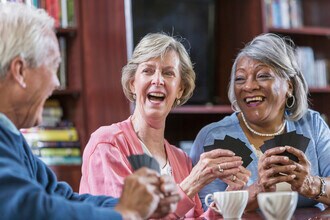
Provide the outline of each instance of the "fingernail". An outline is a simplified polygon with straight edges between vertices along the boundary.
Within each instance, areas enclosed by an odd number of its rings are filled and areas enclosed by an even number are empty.
[[[280,147],[280,150],[285,150],[285,147]]]

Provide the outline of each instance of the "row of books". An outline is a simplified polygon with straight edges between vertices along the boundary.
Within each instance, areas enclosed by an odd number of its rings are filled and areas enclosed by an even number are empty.
[[[30,5],[32,5],[38,8],[44,8],[48,13],[51,16],[55,19],[55,26],[65,28],[77,26],[76,25],[74,7],[74,0],[0,0],[2,2],[0,3],[13,2],[17,2],[24,3]]]
[[[303,26],[303,13],[302,9],[301,0],[265,0],[266,14],[266,22],[268,27],[281,28],[298,28]]]
[[[37,127],[26,129],[21,129],[22,132],[29,145],[31,148],[32,152],[42,160],[48,165],[66,165],[81,164],[81,148],[78,133],[76,129],[71,122],[67,122],[62,120],[63,116],[63,110],[61,106],[59,101],[55,99],[50,99],[46,101],[42,115],[43,119],[41,125]]]
[[[329,60],[323,59],[315,59],[313,48],[309,47],[304,46],[306,47],[298,47],[296,48],[296,52],[299,64],[302,72],[307,82],[309,87],[318,88],[326,87],[330,84],[329,80],[330,68],[330,64]]]
[[[21,129],[24,136],[31,148],[32,152],[42,160],[48,165],[81,165],[81,148],[79,140],[77,131],[74,127],[56,128],[50,128],[34,127],[36,128],[25,129]]]

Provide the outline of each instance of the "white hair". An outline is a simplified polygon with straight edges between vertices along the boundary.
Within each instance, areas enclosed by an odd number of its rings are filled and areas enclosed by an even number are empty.
[[[299,120],[306,112],[308,108],[308,87],[303,75],[298,65],[297,59],[294,50],[294,44],[292,40],[288,38],[284,38],[272,33],[266,33],[268,34],[263,34],[256,37],[241,50],[237,56],[232,67],[228,93],[228,97],[232,105],[238,110],[240,109],[236,104],[236,98],[234,90],[234,81],[237,63],[241,57],[245,56],[261,62],[273,69],[278,76],[290,81],[293,87],[293,95],[295,99],[295,102],[291,109],[287,109],[289,115],[284,116],[288,119],[293,120]]]
[[[21,3],[13,3],[10,2],[6,3],[0,3],[0,78],[4,78],[8,70],[10,62],[16,57],[20,56],[25,59],[30,67],[37,67],[47,61],[48,51],[54,47],[54,43],[51,43],[52,40],[50,36],[49,32],[54,30],[54,19],[49,16],[43,9],[37,9],[32,6],[28,6]]]

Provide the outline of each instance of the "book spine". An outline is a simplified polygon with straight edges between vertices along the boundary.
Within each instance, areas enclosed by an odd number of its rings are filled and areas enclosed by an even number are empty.
[[[60,67],[58,71],[58,75],[60,83],[60,87],[61,89],[65,89],[67,86],[66,66],[66,58],[67,60],[66,51],[66,39],[63,37],[59,37],[59,39],[60,53],[62,58],[62,62],[60,63]]]
[[[32,151],[34,155],[41,157],[51,157],[55,156],[69,157],[74,156],[72,157],[77,157],[81,156],[80,148],[31,148]]]
[[[67,0],[60,0],[61,2],[61,24],[62,28],[67,28],[68,26],[68,17],[67,4]]]
[[[82,161],[80,156],[78,157],[67,157],[57,156],[54,156],[50,157],[39,157],[42,161],[48,165],[81,165]]]

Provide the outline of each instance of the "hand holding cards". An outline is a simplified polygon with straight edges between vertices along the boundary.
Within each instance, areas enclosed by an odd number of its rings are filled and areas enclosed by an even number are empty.
[[[263,153],[269,149],[280,146],[290,146],[300,150],[303,152],[305,152],[310,140],[310,139],[306,137],[301,134],[297,134],[296,131],[291,131],[293,132],[290,132],[275,136],[274,138],[266,141],[264,143],[260,148],[260,149]],[[294,155],[286,151],[283,153],[278,155],[288,156],[290,160],[292,160],[298,163],[298,158]]]
[[[215,139],[214,144],[212,145],[204,146],[204,152],[207,152],[216,149],[226,149],[231,151],[235,153],[236,156],[240,156],[241,157],[243,161],[243,165],[245,168],[252,162],[252,158],[250,156],[252,152],[245,144],[244,142],[237,138],[237,139],[230,136],[226,135],[224,139],[222,140]]]
[[[135,171],[142,167],[147,167],[156,171],[159,173],[160,173],[160,168],[159,164],[155,158],[151,157],[146,154],[139,154],[135,155],[131,155],[127,157],[131,165],[134,170]]]

